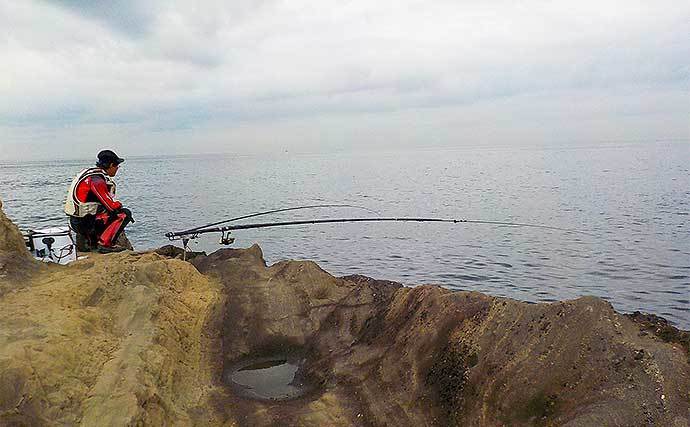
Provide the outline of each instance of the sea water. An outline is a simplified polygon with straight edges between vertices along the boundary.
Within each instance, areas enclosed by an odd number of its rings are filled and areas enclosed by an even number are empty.
[[[429,283],[529,301],[554,301],[595,294],[611,302],[616,309],[627,312],[638,310],[660,314],[684,329],[690,329],[690,143],[644,143],[573,148],[509,148],[308,154],[279,153],[265,156],[230,155],[127,158],[116,178],[119,198],[133,211],[136,221],[126,232],[138,250],[166,245],[165,233],[262,210],[303,205],[342,203],[359,205],[379,211],[382,216],[424,216],[522,222],[582,230],[595,236],[534,228],[465,224],[423,223],[361,223],[270,228],[235,232],[237,248],[259,243],[269,264],[282,259],[311,259],[334,275],[359,274],[415,285]],[[67,188],[76,172],[93,164],[89,161],[0,162],[0,194],[7,215],[23,227],[36,228],[66,224],[62,209]],[[349,209],[294,211],[254,219],[259,221],[368,216],[368,212]],[[218,236],[205,236],[190,246],[194,250],[212,251],[218,248]]]
[[[263,358],[242,364],[225,373],[225,382],[237,393],[242,396],[254,399],[267,400],[285,400],[297,398],[310,391],[311,387],[305,380],[299,378],[298,372],[303,361],[297,361],[279,357]]]

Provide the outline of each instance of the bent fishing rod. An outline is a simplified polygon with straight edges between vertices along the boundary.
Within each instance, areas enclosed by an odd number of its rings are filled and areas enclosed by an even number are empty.
[[[597,237],[593,234],[578,230],[544,225],[512,222],[484,220],[460,219],[415,217],[377,217],[375,218],[335,218],[303,220],[243,224],[220,227],[199,227],[195,229],[178,232],[170,232],[165,235],[170,240],[182,240],[185,244],[191,239],[196,239],[199,235],[209,233],[222,233],[221,244],[229,244],[235,240],[229,237],[230,231],[275,227],[305,225],[334,223],[365,222],[424,222],[481,224],[505,226],[525,227],[545,229],[581,234]]]

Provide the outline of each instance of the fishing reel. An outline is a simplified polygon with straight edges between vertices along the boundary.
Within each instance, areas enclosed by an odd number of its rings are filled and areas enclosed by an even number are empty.
[[[231,235],[230,231],[222,231],[221,234],[220,241],[219,239],[219,244],[224,245],[231,245],[235,240]]]

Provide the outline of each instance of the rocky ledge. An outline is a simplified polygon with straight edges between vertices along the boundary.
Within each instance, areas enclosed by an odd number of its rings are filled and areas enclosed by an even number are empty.
[[[267,267],[259,247],[223,250],[182,262],[170,248],[161,252],[92,255],[69,266],[41,265],[24,255],[17,229],[0,213],[0,425],[361,425],[566,426],[619,425],[689,426],[690,410],[689,335],[653,315],[619,315],[606,301],[591,297],[548,304],[532,304],[470,292],[455,292],[434,286],[409,287],[361,276],[333,277],[311,261],[284,261]],[[251,399],[230,384],[229,374],[241,361],[296,357],[300,360],[297,376],[311,385],[307,393],[287,400]]]

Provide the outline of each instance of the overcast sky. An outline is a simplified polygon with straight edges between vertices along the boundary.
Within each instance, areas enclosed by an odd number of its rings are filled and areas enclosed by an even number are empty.
[[[126,155],[220,152],[252,153],[270,151],[314,152],[339,150],[526,145],[587,145],[611,142],[689,141],[690,137],[690,0],[567,1],[361,0],[276,1],[270,0],[199,1],[113,0],[0,0],[0,159],[67,157],[93,157],[93,151],[109,146]]]

